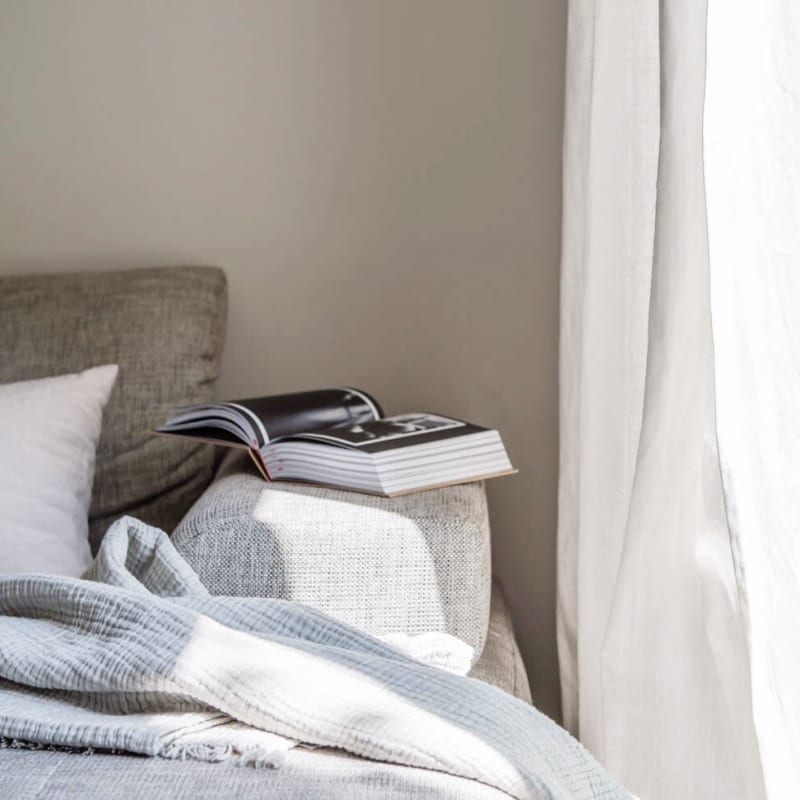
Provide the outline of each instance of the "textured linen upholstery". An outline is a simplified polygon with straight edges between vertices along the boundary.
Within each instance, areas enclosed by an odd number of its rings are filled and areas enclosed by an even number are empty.
[[[178,762],[134,756],[97,755],[89,758],[71,753],[0,749],[0,797],[12,797],[16,800],[43,800],[47,798],[79,798],[83,800],[137,800],[144,796],[185,800],[267,796],[291,800],[318,798],[350,800],[409,800],[422,797],[434,797],[443,800],[500,800],[509,796],[486,785],[432,771],[364,760],[336,751],[325,749],[291,751],[281,769],[275,771],[243,768],[230,763],[208,764],[194,761]],[[471,674],[529,702],[530,692],[508,612],[500,587],[494,584],[489,632],[483,654]]]
[[[175,404],[210,401],[219,369],[226,314],[226,279],[218,268],[176,267],[109,272],[2,277],[0,283],[0,384],[73,372],[108,363],[120,364],[119,376],[106,410],[98,451],[90,520],[91,539],[94,551],[110,522],[127,513],[170,531],[211,480],[215,456],[212,448],[150,434]]]
[[[488,632],[485,645],[479,661],[470,672],[470,676],[487,682],[527,702],[532,703],[531,691],[525,667],[515,636],[511,617],[502,588],[496,580],[492,587],[491,609]]]
[[[278,597],[311,605],[370,633],[443,631],[459,638],[474,648],[476,660],[483,649],[488,626],[491,588],[490,536],[486,495],[482,484],[474,483],[389,498],[290,483],[267,483],[248,466],[248,459],[234,458],[226,462],[222,473],[175,530],[172,541],[213,594]]]

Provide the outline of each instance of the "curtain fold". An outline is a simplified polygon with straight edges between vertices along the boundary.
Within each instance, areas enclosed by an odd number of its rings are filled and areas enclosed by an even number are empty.
[[[558,620],[564,722],[571,731],[582,736],[595,753],[601,752],[602,694],[597,666],[606,626],[594,623],[608,617],[623,541],[641,422],[653,240],[659,116],[657,5],[634,0],[599,5],[591,0],[572,0],[569,7],[565,134],[560,391],[561,432],[559,501]],[[579,597],[591,597],[591,604],[579,603]]]
[[[800,796],[800,627],[793,621],[800,611],[800,320],[800,158],[800,62],[800,12],[780,0],[755,4],[719,0],[621,0],[613,4],[571,0],[569,13],[562,278],[558,632],[565,723],[625,785],[644,799],[704,798],[789,800]]]

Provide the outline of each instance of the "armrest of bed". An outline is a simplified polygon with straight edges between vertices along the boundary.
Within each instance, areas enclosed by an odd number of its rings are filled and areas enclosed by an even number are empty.
[[[489,620],[491,591],[490,531],[485,491],[482,483],[467,484],[391,498],[386,498],[298,484],[264,481],[242,454],[225,460],[215,480],[174,531],[172,541],[213,594],[279,597],[311,605],[375,635],[398,631],[412,634],[434,631],[448,632],[474,647],[476,661],[484,648]]]
[[[528,703],[532,703],[531,690],[526,670],[515,635],[512,620],[501,585],[495,580],[492,587],[491,608],[488,633],[482,655],[469,674],[472,677],[491,684],[511,694]]]

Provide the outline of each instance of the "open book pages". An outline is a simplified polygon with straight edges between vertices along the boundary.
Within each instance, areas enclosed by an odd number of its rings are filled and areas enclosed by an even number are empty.
[[[378,403],[363,391],[346,388],[179,408],[158,432],[186,436],[223,445],[248,449],[266,479],[305,482],[388,496],[457,483],[478,480],[515,472],[498,432],[443,415],[419,412],[383,417]]]

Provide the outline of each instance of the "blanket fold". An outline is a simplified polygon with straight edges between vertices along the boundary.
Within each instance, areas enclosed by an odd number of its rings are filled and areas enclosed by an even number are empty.
[[[276,599],[212,597],[162,532],[127,517],[110,528],[95,561],[82,580],[40,575],[17,575],[0,578],[0,738],[7,742],[126,751],[154,756],[215,761],[237,755],[242,763],[277,766],[296,743],[334,747],[371,759],[434,769],[486,783],[517,798],[604,799],[629,798],[574,739],[535,709],[489,685],[420,663],[397,649],[310,608]]]

